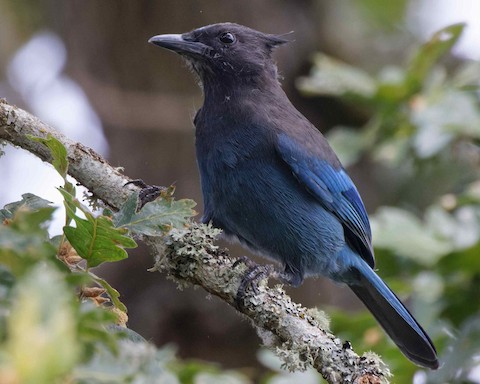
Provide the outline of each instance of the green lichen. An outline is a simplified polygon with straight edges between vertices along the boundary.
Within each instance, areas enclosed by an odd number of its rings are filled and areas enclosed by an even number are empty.
[[[315,358],[313,351],[309,347],[308,345],[304,344],[301,345],[291,341],[288,341],[283,343],[275,349],[275,354],[283,361],[282,368],[287,370],[291,372],[301,371],[302,372],[313,365]]]
[[[200,264],[209,263],[212,261],[212,255],[219,253],[219,247],[213,243],[222,231],[212,226],[195,223],[191,223],[187,228],[173,228],[165,238],[164,245],[161,250],[157,254],[154,265],[149,271],[160,271],[168,272],[168,277],[174,279],[181,289],[191,285],[190,281],[197,276],[197,270]]]
[[[307,315],[311,317],[309,320],[312,325],[315,325],[321,329],[330,332],[330,319],[327,313],[324,311],[317,308],[310,308],[306,310]]]
[[[369,365],[377,367],[378,371],[382,372],[383,376],[384,374],[385,379],[384,383],[388,383],[388,378],[393,376],[388,366],[384,363],[379,355],[371,351],[366,351],[360,358],[361,360],[366,361]]]

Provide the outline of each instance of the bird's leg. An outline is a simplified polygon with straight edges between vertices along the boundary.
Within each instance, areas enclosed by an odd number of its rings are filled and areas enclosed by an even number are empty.
[[[141,179],[136,179],[128,182],[124,185],[132,184],[141,188],[138,196],[138,200],[137,211],[138,211],[147,203],[153,201],[161,195],[167,188],[153,185],[148,185]]]
[[[251,288],[254,294],[258,294],[258,283],[263,279],[268,279],[273,271],[273,265],[263,265],[255,264],[255,267],[249,268],[247,272],[243,277],[238,288],[236,297],[235,298],[235,305],[239,308],[243,306],[243,303],[247,295],[247,289]]]
[[[242,256],[234,262],[232,268],[236,268],[241,262],[247,267],[247,271],[243,277],[240,283],[235,300],[235,304],[237,308],[243,307],[243,302],[247,295],[247,289],[251,288],[255,295],[258,293],[258,284],[260,280],[267,278],[272,274],[274,269],[272,265],[260,265],[245,256]]]
[[[240,283],[235,301],[237,307],[241,305],[246,295],[246,290],[250,287],[256,295],[258,292],[258,282],[263,279],[273,278],[284,284],[297,287],[303,282],[304,277],[302,273],[288,265],[286,267],[284,271],[278,270],[272,265],[260,265],[245,256],[242,256],[234,262],[232,268],[236,268],[241,263],[247,266],[247,271]]]

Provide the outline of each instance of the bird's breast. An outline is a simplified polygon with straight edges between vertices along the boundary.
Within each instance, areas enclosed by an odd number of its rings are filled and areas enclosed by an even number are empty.
[[[197,132],[196,140],[197,160],[200,173],[206,214],[210,212],[216,216],[227,214],[226,207],[236,204],[245,205],[255,192],[257,187],[268,180],[268,169],[274,168],[272,163],[276,159],[274,147],[260,132],[254,133],[246,127],[232,127],[229,132],[223,134],[211,135]]]

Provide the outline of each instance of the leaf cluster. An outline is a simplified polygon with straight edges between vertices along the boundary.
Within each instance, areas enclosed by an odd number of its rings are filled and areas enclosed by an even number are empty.
[[[50,150],[53,166],[64,179],[64,185],[58,189],[62,196],[65,208],[65,224],[62,235],[50,237],[48,225],[56,208],[50,202],[32,194],[24,194],[21,200],[6,205],[0,213],[0,383],[48,383],[71,380],[82,383],[124,382],[133,378],[153,383],[153,379],[175,377],[166,366],[174,358],[165,351],[158,350],[133,331],[126,329],[127,309],[120,299],[120,294],[104,279],[96,275],[91,269],[105,262],[117,262],[127,257],[126,249],[137,247],[132,235],[162,236],[173,226],[184,227],[187,219],[194,214],[194,203],[188,200],[175,201],[170,194],[159,200],[146,205],[145,209],[137,213],[132,203],[138,197],[135,193],[115,216],[110,211],[94,212],[77,199],[75,186],[67,179],[68,167],[67,151],[63,145],[53,137],[43,138],[29,137],[43,144]]]

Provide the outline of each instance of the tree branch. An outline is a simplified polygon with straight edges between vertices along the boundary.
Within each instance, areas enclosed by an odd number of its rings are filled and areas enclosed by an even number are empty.
[[[123,175],[120,170],[109,165],[105,159],[90,148],[71,140],[61,133],[53,129],[34,116],[19,108],[9,105],[4,99],[0,99],[0,140],[5,140],[34,154],[47,163],[52,161],[49,149],[41,143],[30,139],[30,136],[45,138],[50,135],[60,141],[67,149],[69,164],[69,174],[92,192],[94,196],[100,199],[112,208],[117,209],[124,203],[129,195],[138,188],[133,186],[123,187],[130,179]]]
[[[264,282],[257,289],[248,289],[242,306],[238,308],[235,303],[239,286],[248,268],[244,263],[238,263],[223,250],[214,245],[214,240],[219,231],[207,225],[193,224],[187,229],[173,229],[166,238],[149,239],[157,253],[155,269],[162,271],[182,285],[198,285],[233,306],[251,320],[264,344],[273,349],[284,361],[288,370],[300,370],[312,365],[330,383],[380,384],[387,383],[390,372],[376,355],[368,353],[360,357],[348,346],[328,331],[328,321],[320,311],[308,309],[292,301],[278,285],[270,289]],[[25,111],[10,105],[4,100],[0,100],[0,139],[27,150],[47,162],[51,161],[50,153],[44,145],[30,138],[51,135],[63,143],[67,150],[69,162],[69,174],[112,208],[119,209],[136,187],[123,185],[130,180],[112,167],[99,155],[89,148],[70,140]]]

